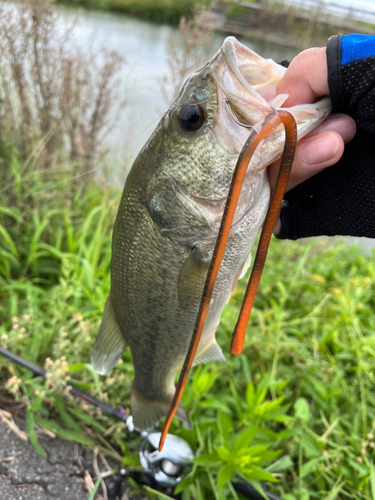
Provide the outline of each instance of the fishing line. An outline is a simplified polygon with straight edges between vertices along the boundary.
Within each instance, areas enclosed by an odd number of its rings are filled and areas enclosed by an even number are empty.
[[[282,123],[286,131],[286,139],[281,163],[275,189],[273,193],[258,247],[252,273],[238,321],[232,338],[231,347],[232,353],[239,354],[242,349],[247,324],[264,265],[273,228],[277,218],[287,184],[293,160],[297,137],[297,130],[295,121],[292,115],[286,111],[273,109],[267,116],[261,126],[260,130],[252,130],[238,158],[232,179],[215,247],[206,279],[195,325],[186,357],[180,375],[172,402],[165,420],[159,445],[159,451],[162,450],[172,420],[180,402],[185,385],[199,345],[215,283],[223,257],[246,172],[252,156],[260,142],[276,127]]]

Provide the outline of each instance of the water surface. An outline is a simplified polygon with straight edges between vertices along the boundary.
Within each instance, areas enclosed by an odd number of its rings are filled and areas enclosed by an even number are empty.
[[[125,99],[127,104],[120,114],[119,121],[107,140],[113,152],[108,160],[118,168],[125,164],[125,169],[132,163],[141,148],[147,140],[162,114],[168,109],[169,104],[165,99],[161,88],[163,77],[168,74],[168,47],[179,38],[178,29],[168,25],[156,24],[121,15],[63,8],[58,8],[64,25],[75,25],[75,35],[77,42],[84,47],[88,44],[94,44],[95,48],[105,47],[109,49],[115,49],[124,56],[127,62],[121,74],[121,83],[120,100]],[[261,42],[255,43],[239,39],[246,45],[264,57],[270,57],[277,61],[295,56],[295,50]],[[226,36],[215,35],[212,45],[206,54],[208,59],[216,52]],[[171,89],[167,88],[167,93],[171,94]]]

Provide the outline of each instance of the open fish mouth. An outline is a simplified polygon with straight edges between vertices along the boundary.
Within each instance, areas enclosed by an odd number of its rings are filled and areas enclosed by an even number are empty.
[[[280,79],[285,74],[285,68],[279,65],[275,65],[273,61],[264,59],[240,43],[233,37],[228,37],[224,42],[221,49],[225,56],[230,69],[245,89],[257,99],[261,96],[265,95]]]
[[[222,46],[211,62],[213,76],[218,88],[229,102],[232,110],[240,123],[249,126],[254,126],[260,122],[275,108],[280,108],[288,97],[288,94],[278,95],[268,103],[263,97],[269,91],[276,86],[286,72],[285,68],[270,59],[264,59],[242,44],[235,37],[227,37]],[[293,115],[297,123],[298,139],[306,135],[322,121],[329,113],[331,109],[331,102],[328,97],[311,104],[305,104],[291,107],[286,109]],[[284,129],[281,125],[280,132]]]

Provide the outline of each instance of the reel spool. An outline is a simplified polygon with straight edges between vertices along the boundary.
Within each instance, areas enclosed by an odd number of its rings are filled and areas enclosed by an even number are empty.
[[[194,452],[188,443],[184,440],[176,435],[168,434],[162,452],[157,451],[161,435],[161,432],[151,432],[144,437],[139,454],[141,464],[144,470],[153,477],[157,484],[163,487],[174,487],[182,480],[185,475],[185,469],[191,462],[194,457]]]

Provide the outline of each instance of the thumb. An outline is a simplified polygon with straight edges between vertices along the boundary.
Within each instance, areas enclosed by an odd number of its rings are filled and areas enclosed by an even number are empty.
[[[276,87],[274,91],[275,95],[282,94],[289,94],[289,97],[282,107],[288,107],[304,103],[312,103],[319,97],[329,95],[326,55],[326,47],[314,48],[308,49],[298,54],[291,62],[285,74]],[[265,95],[267,100],[273,96]]]

